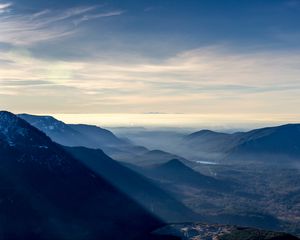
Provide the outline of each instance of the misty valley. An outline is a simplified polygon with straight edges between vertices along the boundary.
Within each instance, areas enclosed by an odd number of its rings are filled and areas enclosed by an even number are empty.
[[[193,133],[179,132],[175,130],[157,130],[126,128],[109,130],[92,125],[76,124],[67,124],[50,116],[40,116],[25,114],[15,115],[9,112],[1,111],[0,116],[0,176],[1,180],[0,193],[0,238],[5,239],[223,239],[295,239],[300,235],[300,125],[294,124],[258,129],[246,132],[230,133],[222,133],[205,130]]]
[[[0,0],[0,240],[300,240],[300,10],[300,0],[33,0]]]

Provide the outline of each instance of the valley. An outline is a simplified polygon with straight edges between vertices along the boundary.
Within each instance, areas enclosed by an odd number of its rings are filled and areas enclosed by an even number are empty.
[[[50,128],[45,121],[46,117],[31,116],[27,121],[42,130],[60,144],[71,146],[65,149],[88,167],[102,176],[122,191],[128,194],[147,209],[155,212],[161,218],[168,222],[173,221],[177,222],[198,220],[207,222],[238,225],[287,232],[299,235],[300,231],[300,197],[299,192],[300,170],[296,167],[297,163],[296,159],[280,164],[270,161],[270,157],[265,161],[263,156],[257,156],[257,160],[251,161],[238,160],[232,161],[225,158],[215,158],[213,163],[210,158],[203,158],[203,161],[181,157],[179,154],[182,148],[187,149],[186,140],[189,145],[192,138],[193,145],[189,148],[192,153],[197,153],[197,146],[201,149],[200,154],[203,150],[210,152],[233,147],[240,141],[232,138],[245,139],[241,133],[233,134],[215,133],[211,131],[202,131],[187,137],[183,134],[179,135],[175,133],[171,135],[176,137],[173,142],[167,142],[170,152],[154,149],[149,146],[141,146],[134,140],[121,138],[116,134],[95,126],[82,125],[79,131],[71,125],[60,122],[62,127]],[[170,132],[165,137],[164,132],[156,133],[147,131],[146,139],[150,133],[152,141],[161,142],[170,136]],[[62,129],[69,128],[79,133],[80,137],[72,136],[72,140],[79,139],[76,144],[64,137],[65,133]],[[266,137],[269,132],[273,133],[277,128],[273,128],[265,134],[258,134],[258,139]],[[281,136],[275,136],[272,143],[275,147],[276,141],[281,141]],[[105,153],[119,161],[120,166],[114,160],[104,157]],[[143,135],[144,129],[138,134],[140,139]],[[181,147],[177,144],[181,141],[186,142]],[[59,122],[57,119],[52,119],[51,124]],[[177,151],[171,152],[173,143]],[[165,202],[167,207],[156,205]],[[279,131],[285,132],[285,128],[280,127]],[[265,151],[271,151],[269,144]],[[137,179],[142,177],[146,178],[142,181]],[[122,148],[122,155],[118,150]],[[246,137],[251,133],[245,133]],[[222,152],[232,153],[226,150]],[[189,156],[181,152],[183,156]],[[139,190],[139,184],[143,191]],[[78,147],[82,145],[87,148]],[[152,195],[151,199],[147,194]],[[127,179],[125,183],[122,179]],[[36,119],[33,123],[32,118]],[[104,153],[99,150],[103,149]]]
[[[48,0],[0,0],[0,240],[300,240],[300,0]]]

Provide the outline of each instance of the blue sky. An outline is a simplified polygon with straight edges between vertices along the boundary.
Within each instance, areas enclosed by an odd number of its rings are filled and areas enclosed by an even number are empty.
[[[299,115],[300,71],[300,27],[300,0],[294,0],[186,0],[152,0],[146,1],[130,0],[101,1],[97,0],[41,1],[25,0],[7,1],[0,0],[0,104],[10,111],[40,113],[141,113],[148,112],[237,115],[250,114],[264,119],[285,118],[297,120]]]
[[[75,29],[82,31],[81,35],[74,36],[62,42],[73,43],[70,47],[75,46],[83,49],[82,39],[100,51],[106,50],[112,53],[115,49],[124,51],[123,47],[127,47],[128,52],[136,51],[142,54],[160,57],[165,54],[171,55],[177,52],[214,44],[230,44],[240,50],[250,50],[258,48],[279,49],[298,48],[300,30],[298,25],[299,19],[300,1],[296,0],[258,0],[233,0],[222,1],[218,0],[193,0],[185,1],[181,0],[133,1],[124,0],[114,1],[29,1],[19,0],[12,3],[12,13],[21,14],[29,14],[41,12],[45,10],[56,12],[77,8],[96,7],[90,10],[64,20],[65,24],[72,22],[81,21],[77,26],[68,26],[70,31]],[[88,16],[95,16],[107,13],[114,13],[116,17],[101,17],[88,20]],[[43,49],[51,53],[53,49],[44,47],[46,43],[42,43]],[[73,49],[69,49],[71,56],[75,54]],[[55,21],[52,27],[60,27],[55,25]]]

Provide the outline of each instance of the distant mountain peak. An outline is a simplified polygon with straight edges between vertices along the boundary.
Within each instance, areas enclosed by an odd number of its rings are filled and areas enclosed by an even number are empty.
[[[164,170],[173,172],[174,171],[178,173],[189,172],[195,172],[191,168],[186,165],[181,161],[177,159],[172,159],[165,163],[163,163],[156,167],[156,169]]]
[[[188,167],[179,160],[177,159],[173,159],[169,161],[161,165],[161,166],[168,167]]]
[[[215,132],[208,130],[202,130],[191,134],[185,137],[182,145],[184,150],[189,150],[187,151],[193,158],[207,158],[208,161],[239,161],[244,162],[255,161],[253,162],[261,161],[270,163],[281,164],[283,163],[288,164],[299,160],[300,152],[300,124],[294,123],[270,127],[260,128],[245,132],[238,132],[230,134],[226,133]]]
[[[34,115],[26,113],[20,113],[22,114],[18,114],[18,116],[30,117],[35,118],[42,118],[49,119],[58,120],[53,117],[54,116],[46,115]]]
[[[15,146],[15,140],[18,138],[23,138],[27,136],[28,134],[27,124],[20,119],[15,115],[14,114],[7,111],[1,111],[0,114],[0,138],[4,141],[11,146]]]
[[[55,143],[42,132],[14,114],[3,111],[0,115],[0,177],[1,215],[5,221],[1,221],[1,239],[124,239],[145,239],[141,236],[146,234],[161,226],[162,222],[102,177],[69,153],[61,146]],[[115,171],[119,165],[107,157],[104,153],[100,152],[104,159],[108,159],[113,166],[110,171]],[[59,224],[59,228],[53,228],[53,223]],[[128,216],[137,221],[128,221]],[[121,181],[126,183],[127,179]]]
[[[84,127],[92,129],[104,129],[96,125],[92,124],[68,124],[71,126]]]
[[[205,129],[201,130],[195,133],[201,134],[214,133],[216,132],[213,131],[208,129]]]
[[[25,113],[21,113],[23,114],[18,114],[17,116],[25,120],[27,119],[31,119],[36,121],[40,121],[42,118],[44,121],[53,122],[58,122],[63,123],[63,122],[57,119],[52,116],[48,115],[33,115]]]
[[[150,169],[145,173],[151,178],[175,183],[181,185],[194,186],[198,187],[211,188],[215,189],[216,188],[220,189],[226,186],[227,188],[227,183],[216,179],[212,177],[204,175],[194,170],[186,165],[181,161],[177,159],[173,159],[165,163],[154,167]]]
[[[6,111],[0,111],[0,124],[1,122],[0,128],[3,129],[6,127],[8,127],[10,125],[16,124],[17,120],[18,120],[17,116],[10,112]]]
[[[226,133],[216,132],[211,130],[205,129],[203,130],[201,130],[193,133],[187,136],[187,138],[190,138],[204,136],[212,136],[227,135]]]
[[[35,127],[46,134],[54,141],[60,144],[67,146],[83,146],[93,148],[101,148],[110,147],[113,145],[118,145],[123,144],[123,141],[117,137],[111,132],[107,130],[94,125],[80,124],[67,124],[51,116],[42,116],[26,114],[19,114],[18,116],[23,119],[31,125]]]
[[[70,162],[68,157],[62,148],[56,144],[48,137],[42,132],[25,121],[12,113],[4,111],[0,113],[0,155],[2,159],[11,158],[18,162],[35,162],[42,166],[52,170],[59,169],[64,171],[70,167]]]
[[[18,117],[22,118],[33,126],[36,127],[44,132],[49,131],[61,131],[59,132],[69,131],[72,129],[63,122],[51,116],[42,116],[26,114],[19,114]]]
[[[165,151],[154,149],[156,150],[152,150],[147,153],[149,154],[166,154],[166,152],[163,152]]]
[[[1,111],[0,112],[0,117],[4,116],[8,116],[12,117],[16,116],[14,114],[8,111],[3,110]]]
[[[31,126],[31,125],[24,120],[20,118],[16,115],[10,112],[5,111],[1,111],[0,114],[0,134],[7,139],[13,139],[21,141],[25,141],[29,143],[34,141],[36,137],[40,139],[39,140],[42,138],[48,141],[48,142],[52,142],[44,133]]]

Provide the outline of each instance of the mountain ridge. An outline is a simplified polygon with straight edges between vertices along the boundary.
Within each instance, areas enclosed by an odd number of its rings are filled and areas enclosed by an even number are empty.
[[[96,149],[102,149],[107,154],[116,160],[124,162],[130,162],[136,164],[151,164],[154,162],[160,163],[165,162],[175,157],[180,158],[170,153],[158,150],[149,150],[143,146],[135,145],[129,141],[119,138],[110,131],[94,125],[80,124],[67,124],[52,117],[46,116],[39,116],[27,114],[21,114],[19,116],[48,135],[52,140],[64,146],[77,147],[83,146],[84,147]],[[182,161],[188,161],[181,157]]]
[[[203,156],[216,153],[220,154],[214,159],[225,163],[229,161],[245,160],[259,161],[263,159],[267,162],[274,163],[298,161],[297,160],[300,156],[300,124],[294,123],[296,124],[287,124],[271,127],[260,128],[245,132],[229,133],[223,133],[206,130],[193,133],[187,136],[183,140],[184,145],[183,149],[195,152],[198,150]]]
[[[85,239],[91,240],[102,239],[115,239],[121,237],[125,239],[134,239],[149,233],[164,223],[114,187],[108,182],[83,165],[66,152],[62,147],[55,143],[43,133],[16,116],[8,112],[0,112],[1,139],[0,150],[0,199],[0,234],[2,239],[76,239],[80,240]],[[128,214],[137,219],[132,221],[128,221]],[[40,141],[45,147],[39,148]],[[10,136],[9,140],[6,136]]]

